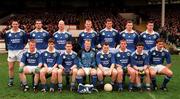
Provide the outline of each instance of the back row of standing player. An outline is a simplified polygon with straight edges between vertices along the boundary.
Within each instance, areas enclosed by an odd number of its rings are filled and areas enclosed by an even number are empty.
[[[84,43],[87,39],[91,41],[91,47],[94,49],[101,49],[102,45],[104,42],[108,42],[110,48],[110,52],[114,53],[115,52],[115,48],[120,41],[121,40],[125,39],[127,43],[127,50],[128,48],[131,52],[135,52],[137,42],[142,42],[145,50],[148,51],[156,45],[156,41],[159,37],[159,34],[153,30],[154,24],[151,20],[147,24],[147,30],[139,35],[139,34],[135,32],[132,28],[133,28],[133,24],[132,21],[127,21],[125,30],[119,33],[114,29],[112,27],[113,24],[111,19],[107,19],[105,23],[106,27],[106,28],[100,31],[100,33],[96,33],[92,28],[92,23],[90,20],[86,20],[85,24],[85,28],[84,31],[79,34],[79,40],[78,42],[82,49],[84,48]],[[13,85],[14,73],[14,62],[16,61],[20,61],[21,56],[24,48],[28,40],[28,38],[31,39],[35,39],[36,41],[36,47],[41,53],[45,51],[48,46],[48,41],[50,37],[48,32],[42,29],[42,21],[40,20],[36,20],[35,25],[36,29],[31,32],[29,37],[27,37],[25,32],[23,30],[19,29],[19,24],[17,21],[13,21],[12,24],[12,29],[8,30],[6,33],[6,41],[5,39],[8,49],[8,55],[9,75],[9,81],[8,85],[11,86]],[[55,49],[59,51],[60,53],[64,53],[65,49],[65,45],[67,41],[71,41],[72,39],[71,33],[65,31],[64,26],[64,21],[60,20],[58,25],[59,29],[58,31],[53,34],[53,36],[55,43]],[[169,81],[172,75],[170,75],[165,77],[166,81],[165,82]],[[155,79],[152,79],[152,83],[155,82]],[[167,63],[170,64],[170,63],[171,62]]]

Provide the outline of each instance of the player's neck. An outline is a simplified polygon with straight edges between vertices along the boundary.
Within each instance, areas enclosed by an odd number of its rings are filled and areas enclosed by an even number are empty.
[[[92,28],[88,29],[84,29],[88,32],[86,33],[90,33],[92,30]]]
[[[153,30],[147,30],[148,33],[151,34],[153,33]]]
[[[121,51],[125,52],[126,48],[120,48]]]
[[[64,32],[66,30],[62,29],[59,29],[60,32]]]
[[[20,28],[12,28],[12,31],[17,32],[19,29]]]

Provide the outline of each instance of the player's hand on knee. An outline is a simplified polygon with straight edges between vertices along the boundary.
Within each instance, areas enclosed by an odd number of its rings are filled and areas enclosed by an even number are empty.
[[[36,67],[35,69],[35,73],[39,73],[40,71],[40,67]]]

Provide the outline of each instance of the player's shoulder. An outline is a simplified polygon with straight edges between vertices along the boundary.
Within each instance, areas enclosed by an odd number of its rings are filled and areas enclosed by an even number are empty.
[[[131,53],[131,57],[132,56],[136,55],[136,51],[135,51]]]
[[[6,33],[11,33],[11,29],[10,29],[6,31],[4,32]]]
[[[169,53],[169,50],[165,48],[162,49],[162,50],[167,53]]]
[[[73,34],[70,32],[65,32],[66,34],[71,35]]]
[[[156,50],[156,48],[154,47],[150,49],[149,52],[152,52]]]
[[[140,35],[144,35],[147,34],[145,30],[144,32],[141,32]]]

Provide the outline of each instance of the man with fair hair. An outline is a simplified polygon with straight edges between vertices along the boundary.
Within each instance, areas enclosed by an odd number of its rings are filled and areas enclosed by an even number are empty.
[[[72,40],[72,36],[71,33],[67,32],[65,29],[65,24],[63,20],[60,20],[58,24],[58,29],[59,27],[58,31],[56,31],[53,35],[53,37],[55,41],[55,49],[59,51],[61,53],[63,53],[65,50],[65,45],[67,41],[71,41]]]

